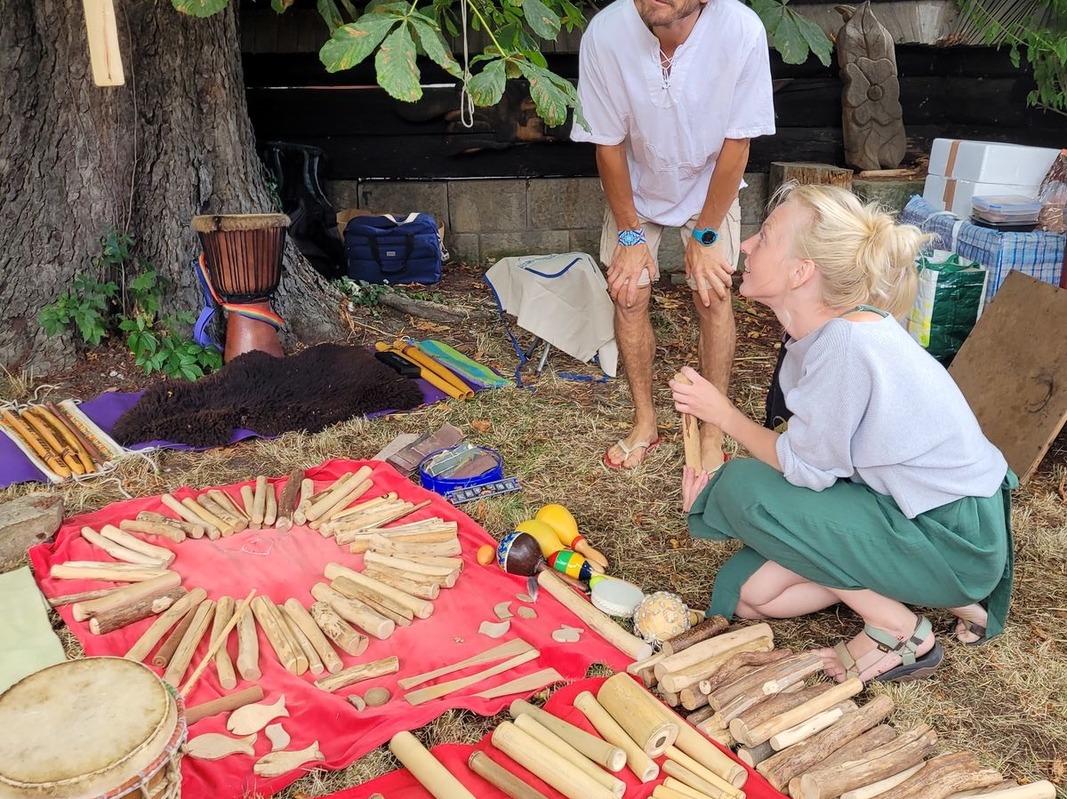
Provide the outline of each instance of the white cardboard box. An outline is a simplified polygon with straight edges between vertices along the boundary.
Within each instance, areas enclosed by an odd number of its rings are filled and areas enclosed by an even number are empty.
[[[1058,149],[1033,147],[1011,144],[939,138],[933,142],[928,170],[929,174],[986,184],[996,184],[1038,187],[1059,153]]]
[[[930,174],[927,177],[924,185],[923,198],[938,211],[946,210],[963,219],[970,219],[972,212],[971,198],[974,196],[1018,195],[1029,198],[1034,198],[1040,184],[1024,185],[1017,185],[967,181]]]

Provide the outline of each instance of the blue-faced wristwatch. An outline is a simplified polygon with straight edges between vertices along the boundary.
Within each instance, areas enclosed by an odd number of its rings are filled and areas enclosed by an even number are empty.
[[[618,231],[618,243],[622,246],[633,246],[646,242],[646,237],[643,228],[630,229]]]
[[[694,229],[691,236],[704,246],[710,246],[716,243],[719,237],[719,235],[716,230],[709,228],[703,229]]]

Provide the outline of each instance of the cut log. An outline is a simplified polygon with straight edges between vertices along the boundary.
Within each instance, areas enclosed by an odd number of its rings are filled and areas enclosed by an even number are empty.
[[[665,657],[681,652],[695,644],[713,637],[725,632],[729,625],[728,620],[720,614],[704,620],[682,633],[662,643],[661,651]]]
[[[769,639],[773,644],[773,632],[767,623],[759,623],[721,634],[697,643],[680,652],[665,658],[656,665],[656,675],[659,680],[667,673],[677,672],[736,649],[740,645],[762,639]]]
[[[730,723],[730,730],[735,739],[746,745],[753,746],[768,740],[774,735],[796,725],[829,708],[863,691],[863,682],[858,678],[852,678],[841,683],[834,685],[831,689],[801,705],[794,708],[776,717],[751,728],[737,718]]]
[[[204,537],[206,530],[202,525],[190,522],[182,518],[177,519],[158,513],[146,511],[142,511],[137,514],[136,521],[165,525],[178,528],[190,538],[198,539]],[[120,529],[124,529],[121,522]]]
[[[185,613],[172,628],[165,638],[151,661],[153,665],[161,669],[166,669],[169,665],[174,654],[192,623],[198,608],[206,599],[206,591],[204,597],[197,605],[187,609]],[[175,603],[175,607],[190,595]]]
[[[399,669],[399,660],[395,655],[375,661],[355,665],[330,676],[321,678],[315,681],[315,685],[324,691],[333,692],[365,680],[396,673]]]
[[[264,475],[260,475],[255,478],[252,509],[249,515],[250,525],[255,529],[259,529],[263,527],[265,513],[266,493],[268,486],[267,479]]]
[[[316,600],[328,603],[339,616],[373,637],[382,640],[391,636],[395,630],[396,626],[394,622],[378,613],[362,602],[346,597],[325,583],[317,583],[312,586],[311,593]]]
[[[208,596],[203,588],[195,588],[179,599],[158,617],[132,646],[123,657],[137,661],[144,661],[153,648],[167,633],[170,629],[198,606]]]
[[[412,580],[398,575],[394,572],[374,569],[364,569],[364,574],[401,591],[406,594],[421,599],[431,601],[438,598],[442,587],[439,583],[416,580]]]
[[[253,514],[255,506],[255,493],[254,484],[241,486],[239,491],[242,501],[245,516],[249,519],[249,528],[254,530],[263,528],[261,520],[257,522],[253,518]]]
[[[293,524],[302,525],[306,524],[306,511],[310,506],[312,497],[314,493],[314,481],[305,477],[301,482],[300,493],[298,499],[296,508],[293,514]]]
[[[818,764],[817,768],[825,768],[852,760],[863,759],[869,751],[895,740],[899,734],[898,730],[888,724],[879,724],[863,733],[859,736],[840,747]]]
[[[176,572],[168,571],[154,579],[126,585],[110,592],[105,597],[77,602],[71,609],[75,621],[84,621],[100,614],[114,613],[130,606],[139,605],[145,600],[151,601],[169,593],[181,585],[181,576]],[[155,612],[166,610],[175,600]],[[149,610],[142,618],[153,613]]]
[[[944,799],[954,793],[986,787],[1001,782],[1004,778],[998,771],[988,768],[982,768],[972,752],[954,752],[940,755],[927,761],[919,771],[894,788],[894,799]]]
[[[268,482],[266,487],[263,523],[264,527],[274,527],[277,519],[277,498],[273,483]]]
[[[751,728],[807,702],[830,688],[831,684],[819,682],[792,692],[784,692],[767,698],[736,717],[742,719],[747,726]]]
[[[25,558],[27,549],[37,544],[51,540],[61,525],[64,514],[63,498],[57,494],[31,494],[0,503],[0,568],[16,563]]]
[[[891,790],[911,776],[921,768],[923,764],[918,764],[899,773],[883,779],[846,792],[841,795],[841,799],[872,799]],[[790,785],[796,785],[798,793],[800,789],[798,781],[802,778],[794,778]],[[1053,794],[1049,799],[1055,799]],[[889,799],[890,794],[884,799]]]
[[[384,554],[402,557],[408,557],[422,555],[452,557],[461,555],[462,548],[457,537],[449,540],[437,543],[412,543],[399,541],[377,534],[372,534],[369,541],[371,550]]]
[[[768,194],[772,195],[781,186],[785,183],[794,181],[800,185],[815,184],[839,186],[848,190],[852,189],[853,171],[849,169],[827,164],[804,162],[771,162],[768,183]]]
[[[357,631],[344,620],[325,602],[317,602],[312,605],[310,612],[315,622],[326,636],[340,649],[350,655],[358,655],[365,651],[369,643],[368,638]]]
[[[343,669],[343,664],[330,642],[319,627],[307,609],[295,598],[288,598],[282,607],[284,611],[302,631],[316,651],[320,660],[327,671],[331,674],[335,674]]]
[[[89,629],[93,634],[104,635],[127,625],[161,613],[170,607],[188,593],[184,587],[180,586],[159,593],[143,597],[133,602],[111,609],[96,612],[89,620]]]

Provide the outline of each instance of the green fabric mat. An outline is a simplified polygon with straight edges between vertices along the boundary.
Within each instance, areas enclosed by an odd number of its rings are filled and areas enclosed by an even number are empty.
[[[0,618],[5,620],[0,626],[0,693],[26,676],[46,667],[66,660],[62,644],[53,631],[47,615],[47,603],[37,586],[27,566],[0,575]]]

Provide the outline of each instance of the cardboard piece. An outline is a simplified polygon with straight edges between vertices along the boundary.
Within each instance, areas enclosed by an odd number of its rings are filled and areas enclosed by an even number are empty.
[[[1067,349],[1061,345],[1067,338],[1067,291],[1013,270],[956,356],[949,370],[974,412],[985,434],[1003,453],[1013,471],[1025,482],[1035,470],[1067,419]]]

